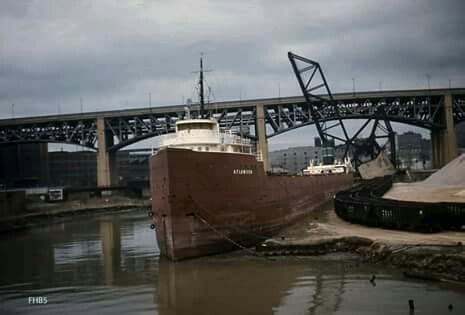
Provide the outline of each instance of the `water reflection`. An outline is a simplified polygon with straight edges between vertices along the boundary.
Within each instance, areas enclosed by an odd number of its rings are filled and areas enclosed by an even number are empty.
[[[83,259],[88,259],[88,257],[98,257],[102,251],[102,240],[90,240],[86,242],[71,243],[59,245],[53,249],[54,257],[54,264],[59,265],[70,263],[76,263]]]
[[[176,263],[159,260],[153,231],[148,228],[149,221],[144,213],[133,212],[76,220],[33,230],[0,239],[0,314],[7,314],[15,312],[41,314],[77,314],[85,312],[91,314],[138,313],[155,314],[340,314],[408,313],[407,299],[415,299],[418,314],[440,314],[447,310],[447,304],[454,304],[454,313],[465,313],[464,287],[424,282],[405,281],[397,272],[382,269],[378,266],[356,265],[356,261],[340,256],[321,258],[288,258],[271,261],[234,254],[209,257]],[[46,306],[29,305],[26,300],[30,296],[47,296],[49,302]],[[377,273],[377,285],[373,286],[369,280],[373,273]]]
[[[120,271],[121,263],[121,244],[120,227],[118,221],[114,222],[109,220],[102,220],[100,223],[100,232],[103,245],[103,261],[105,280],[105,284],[110,285],[114,283],[114,273]]]
[[[247,258],[243,259],[221,258],[209,258],[175,264],[163,261],[159,262],[158,306],[161,314],[183,314],[196,313],[196,307],[201,305],[203,314],[248,314],[331,314],[338,311],[342,295],[344,291],[345,277],[344,264],[340,259],[326,260],[323,267],[321,260],[306,259],[301,261],[297,260],[265,261]],[[366,278],[368,274],[357,274]]]
[[[204,314],[216,314],[223,312],[230,314],[244,314],[248,313],[263,314],[269,313],[274,309],[278,309],[284,297],[289,294],[289,290],[296,278],[302,275],[304,269],[299,265],[284,265],[280,267],[273,263],[259,262],[261,261],[237,262],[216,260],[201,262],[197,261],[175,264],[160,261],[160,269],[158,290],[159,294],[158,305],[159,303],[160,314],[184,314],[195,313],[195,309],[201,305]],[[302,305],[293,305],[298,309]]]
[[[465,310],[464,288],[425,282],[406,282],[394,271],[382,270],[377,266],[356,265],[355,261],[345,261],[337,257],[294,260],[281,260],[270,262],[253,259],[223,258],[216,257],[180,263],[160,262],[158,289],[155,293],[155,300],[159,313],[167,315],[180,314],[400,314],[408,314],[408,298],[416,300],[417,314],[441,314],[446,311],[449,303],[455,304],[454,310],[458,309]],[[376,272],[378,276],[377,286],[373,286],[368,279]]]
[[[23,282],[32,283],[31,288],[40,288],[52,285],[71,284],[89,285],[93,284],[110,285],[126,284],[137,281],[140,271],[147,270],[152,274],[155,269],[158,253],[153,231],[148,228],[146,216],[140,213],[127,214],[78,220],[36,229],[0,239],[0,251],[3,257],[9,258],[0,260],[0,285]]]

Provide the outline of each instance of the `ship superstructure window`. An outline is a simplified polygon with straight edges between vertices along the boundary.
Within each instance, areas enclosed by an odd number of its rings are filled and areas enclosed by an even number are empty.
[[[177,126],[179,131],[185,130],[196,129],[208,130],[212,130],[214,125],[209,123],[189,123],[184,124],[180,124]]]

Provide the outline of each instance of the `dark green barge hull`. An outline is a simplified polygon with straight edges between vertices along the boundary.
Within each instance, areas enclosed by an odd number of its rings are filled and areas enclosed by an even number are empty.
[[[356,186],[348,190],[338,192],[335,197],[335,210],[338,216],[347,221],[370,226],[404,230],[427,232],[436,232],[442,230],[462,230],[465,225],[465,203],[437,202],[438,203],[405,201],[386,199],[381,197],[392,187],[393,181],[392,175],[363,182]]]

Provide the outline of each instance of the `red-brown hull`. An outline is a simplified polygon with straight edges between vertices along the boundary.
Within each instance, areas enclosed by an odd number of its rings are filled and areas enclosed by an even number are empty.
[[[350,186],[352,182],[352,176],[347,174],[323,176],[288,176],[266,175],[261,164],[252,155],[217,152],[196,152],[191,150],[168,148],[160,151],[151,158],[152,210],[161,255],[176,260],[224,252],[238,248],[230,241],[232,240],[244,246],[254,245],[261,240],[263,236],[270,236],[289,224],[294,222],[326,201],[337,191]]]

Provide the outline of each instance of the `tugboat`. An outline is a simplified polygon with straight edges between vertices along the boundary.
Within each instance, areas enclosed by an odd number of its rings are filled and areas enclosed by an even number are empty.
[[[353,171],[350,159],[348,156],[344,161],[335,161],[334,164],[326,164],[322,163],[316,164],[311,160],[309,164],[303,171],[303,175],[321,175],[338,174],[342,174],[349,173]]]
[[[150,163],[150,175],[152,195],[152,209],[151,213],[161,256],[174,260],[178,260],[220,253],[255,245],[306,215],[332,197],[337,191],[349,187],[352,182],[352,175],[346,173],[323,176],[294,176],[266,174],[260,153],[249,139],[221,130],[217,120],[204,116],[203,62],[201,57],[200,62],[200,112],[198,118],[191,118],[190,113],[186,113],[186,119],[177,121],[174,134],[165,135],[161,142],[160,149],[152,155]]]

